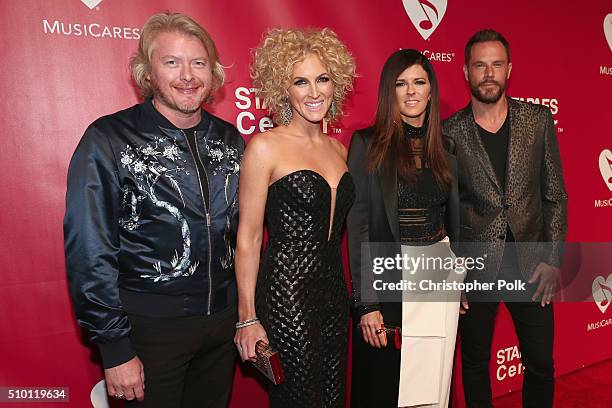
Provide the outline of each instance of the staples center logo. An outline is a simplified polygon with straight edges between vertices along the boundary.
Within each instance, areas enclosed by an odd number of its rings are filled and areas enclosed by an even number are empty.
[[[612,273],[605,279],[601,276],[597,276],[594,280],[592,286],[592,292],[593,298],[599,309],[604,314],[612,301]]]
[[[612,192],[612,153],[609,149],[605,149],[600,153],[599,160],[599,166],[602,177],[608,187]]]
[[[524,371],[524,367],[521,361],[521,355],[518,345],[508,347],[498,350],[496,354],[497,358],[496,362],[498,366],[496,371],[497,381],[502,381],[517,376],[522,375]]]
[[[516,97],[512,96],[512,99],[530,103],[542,105],[548,107],[550,110],[554,120],[554,125],[557,127],[556,130],[558,134],[565,132],[563,128],[559,126],[559,122],[557,118],[557,114],[559,113],[559,100],[556,98],[551,98],[529,97]]]
[[[264,132],[268,129],[273,128],[274,124],[271,117],[268,113],[268,106],[256,94],[256,89],[240,86],[235,89],[234,95],[236,100],[235,105],[240,111],[236,118],[235,124],[239,132],[246,136],[256,133]],[[326,134],[342,134],[342,128],[331,126],[326,118],[322,122],[322,131]],[[261,117],[257,119],[256,114]]]
[[[80,1],[84,4],[91,10],[93,9],[100,4],[103,0],[82,0]]]
[[[427,40],[433,33],[443,19],[447,6],[447,0],[402,0],[404,8],[408,16],[415,27],[424,40]]]

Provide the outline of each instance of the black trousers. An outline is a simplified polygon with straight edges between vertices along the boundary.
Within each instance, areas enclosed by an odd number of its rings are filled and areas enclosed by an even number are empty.
[[[552,407],[554,390],[554,371],[553,356],[554,318],[552,303],[542,308],[539,302],[507,302],[505,304],[511,315],[519,342],[522,363],[525,367],[522,393],[523,407],[543,408]],[[471,302],[467,313],[461,316],[459,322],[462,352],[462,376],[466,403],[468,408],[493,408],[491,386],[489,374],[489,364],[495,317],[498,310],[499,302],[489,302],[485,303]]]
[[[144,365],[145,383],[145,398],[143,402],[129,402],[125,405],[150,408],[223,408],[227,407],[231,389],[237,354],[233,341],[237,316],[236,309],[232,307],[210,316],[202,316],[163,318],[129,315],[132,328],[130,340],[136,353]]]
[[[360,316],[354,316],[353,320],[352,365],[351,408],[398,408],[401,355],[401,351],[397,349],[391,344],[384,348],[378,349],[364,342],[361,329],[357,326],[360,320]],[[383,315],[384,321],[387,326],[401,326],[402,316],[402,303],[382,303],[380,311]]]

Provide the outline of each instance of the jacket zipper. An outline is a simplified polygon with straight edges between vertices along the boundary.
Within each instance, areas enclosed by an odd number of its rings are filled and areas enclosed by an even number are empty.
[[[200,189],[202,201],[204,206],[206,219],[208,243],[208,270],[209,288],[207,310],[207,315],[210,315],[211,311],[212,282],[211,271],[212,246],[210,233],[211,219],[209,210],[205,200],[204,194],[202,188],[201,177],[198,166],[197,161],[199,161],[206,177],[207,183],[208,196],[210,200],[210,185],[209,187],[210,180],[206,171],[204,164],[201,160],[198,147],[196,131],[194,131],[194,145],[195,143],[197,158],[194,154],[186,134],[182,129],[181,131],[185,138],[191,155],[193,159],[198,177],[198,184]]]

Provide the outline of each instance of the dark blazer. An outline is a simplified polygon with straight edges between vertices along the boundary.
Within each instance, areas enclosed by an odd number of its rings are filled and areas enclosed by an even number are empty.
[[[367,158],[368,148],[373,132],[372,127],[354,132],[348,154],[348,168],[353,178],[356,189],[356,199],[347,218],[349,256],[355,306],[358,313],[353,325],[351,408],[397,408],[401,354],[391,345],[382,349],[377,349],[365,343],[358,325],[360,315],[376,310],[381,310],[386,326],[402,326],[402,309],[401,298],[396,302],[378,302],[372,286],[372,274],[361,273],[362,243],[375,242],[395,243],[390,248],[390,256],[400,253],[398,207],[397,174],[394,158],[385,169],[372,173],[367,171]],[[457,178],[457,162],[453,155],[447,154],[449,168],[454,180],[450,188],[450,194],[445,213],[445,229],[451,241],[455,241],[459,235],[459,200]]]
[[[364,285],[363,280],[372,277],[361,273],[361,244],[369,242],[380,242],[399,243],[398,195],[397,188],[397,173],[394,158],[391,158],[390,164],[379,171],[371,173],[367,170],[367,160],[368,148],[373,132],[373,127],[355,131],[351,140],[348,156],[348,167],[356,187],[356,199],[347,218],[348,242],[349,256],[355,306],[365,311],[378,309],[376,303],[369,300],[377,298],[370,283]],[[451,241],[457,240],[459,235],[459,200],[457,180],[457,163],[453,154],[447,153],[449,168],[454,180],[450,188],[450,196],[446,208],[445,229]],[[401,314],[399,320],[396,324],[401,325]],[[369,310],[362,309],[369,306]],[[368,289],[367,293],[361,292]]]
[[[508,98],[510,127],[505,186],[500,185],[480,137],[470,104],[443,122],[443,133],[453,141],[459,169],[460,217],[461,222],[460,237],[461,242],[485,242],[496,247],[489,252],[487,273],[489,278],[498,272],[506,239],[506,233],[508,225],[517,242],[546,242],[550,244],[522,246],[517,255],[522,275],[527,278],[540,261],[556,266],[560,266],[562,245],[566,237],[567,223],[567,195],[563,177],[559,150],[552,116],[548,108]]]

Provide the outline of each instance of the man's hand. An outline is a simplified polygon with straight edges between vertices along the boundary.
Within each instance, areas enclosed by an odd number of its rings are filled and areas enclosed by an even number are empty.
[[[374,311],[361,316],[359,327],[360,327],[365,341],[372,346],[379,348],[387,346],[387,338],[386,333],[384,330],[384,324],[383,317],[380,311]]]
[[[138,357],[134,358],[118,366],[104,370],[108,395],[117,398],[131,400],[135,398],[139,401],[144,400],[144,369],[143,365]]]
[[[541,306],[543,307],[551,302],[556,286],[560,269],[543,262],[540,262],[533,273],[528,282],[528,283],[532,284],[539,280],[539,284],[537,289],[532,298],[532,301],[536,301],[541,295]]]

